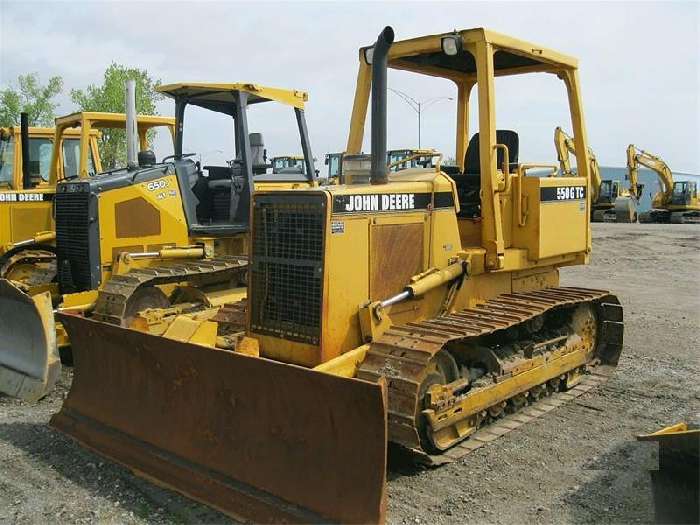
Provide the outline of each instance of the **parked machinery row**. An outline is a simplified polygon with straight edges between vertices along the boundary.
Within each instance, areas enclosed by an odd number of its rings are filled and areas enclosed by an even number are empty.
[[[149,153],[129,157],[128,167],[56,185],[57,278],[64,297],[82,297],[82,305],[57,313],[71,341],[74,375],[70,393],[51,425],[91,448],[140,474],[239,518],[257,521],[301,521],[381,522],[385,519],[387,442],[391,441],[430,462],[439,456],[458,457],[507,432],[505,418],[591,379],[602,381],[616,366],[622,347],[624,313],[616,296],[605,290],[559,286],[559,269],[590,261],[594,174],[584,121],[576,58],[484,29],[470,29],[394,42],[394,31],[387,26],[373,45],[362,46],[347,147],[342,159],[343,183],[318,185],[304,118],[305,93],[245,84],[182,83],[158,88],[175,101],[175,155],[157,162]],[[577,171],[560,173],[557,164],[520,159],[518,132],[496,128],[494,78],[549,73],[564,84],[571,119]],[[456,85],[456,166],[443,166],[437,152],[415,152],[397,162],[411,165],[393,172],[387,164],[387,69],[450,80]],[[48,339],[54,333],[53,316],[32,299],[26,339],[1,348],[0,386],[11,393],[35,399],[52,388],[58,355]],[[270,101],[294,110],[305,168],[287,182],[276,174],[256,175],[256,157],[248,126],[249,108]],[[224,166],[201,166],[183,147],[184,114],[193,105],[233,118],[236,157]],[[371,154],[361,153],[370,99],[371,107]],[[472,94],[476,99],[478,127],[470,134],[468,112]],[[536,176],[542,168],[558,176]]]

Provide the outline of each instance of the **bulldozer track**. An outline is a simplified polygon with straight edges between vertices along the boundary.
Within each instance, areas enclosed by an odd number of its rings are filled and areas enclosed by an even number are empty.
[[[14,267],[21,265],[31,265],[36,266],[42,264],[48,264],[50,266],[43,270],[38,269],[29,279],[20,283],[23,287],[30,288],[35,285],[45,284],[54,280],[56,273],[56,255],[51,251],[54,247],[49,247],[45,248],[34,244],[32,247],[20,247],[9,251],[0,257],[0,278],[5,278],[10,275]]]
[[[242,283],[249,262],[246,256],[223,256],[215,258],[173,263],[158,266],[135,269],[125,274],[113,276],[100,288],[92,317],[97,320],[113,324],[122,325],[126,315],[128,301],[138,290],[150,286],[187,282],[195,286],[205,284],[211,284],[236,280]]]
[[[441,454],[419,454],[419,460],[423,463],[435,466],[451,463],[460,460],[468,454],[525,425],[545,415],[551,411],[572,401],[587,392],[606,383],[615,367],[607,366],[598,366],[593,373],[584,376],[580,383],[569,390],[555,393],[515,412],[507,415],[495,422],[481,428],[465,440]]]
[[[381,377],[386,378],[388,387],[388,420],[390,440],[418,452],[430,461],[438,463],[457,459],[564,402],[577,392],[582,392],[608,374],[613,367],[598,366],[594,363],[585,363],[593,374],[583,376],[580,390],[573,388],[557,397],[549,396],[541,404],[529,405],[504,419],[496,419],[492,424],[480,427],[466,439],[436,457],[422,450],[416,420],[417,407],[421,401],[421,384],[431,360],[448,343],[455,341],[467,341],[526,322],[552,309],[588,303],[597,305],[597,331],[599,355],[618,356],[622,345],[622,309],[617,298],[606,291],[580,288],[549,288],[530,292],[502,294],[475,307],[425,320],[392,327],[370,344],[370,349],[358,372],[359,379],[376,381]]]

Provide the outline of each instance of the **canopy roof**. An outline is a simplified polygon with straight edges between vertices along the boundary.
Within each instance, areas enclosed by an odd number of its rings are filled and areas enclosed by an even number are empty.
[[[53,138],[55,133],[55,128],[41,127],[29,126],[29,133],[30,137],[44,137]],[[14,134],[19,135],[21,131],[20,126],[16,125],[17,126],[0,127],[0,137],[5,137]],[[76,129],[68,129],[65,134],[71,136],[80,136],[80,130]]]
[[[461,38],[463,49],[469,51],[479,45],[490,44],[494,49],[494,72],[496,76],[517,74],[528,72],[555,72],[562,69],[576,69],[578,64],[576,59],[532,43],[511,37],[483,28],[473,28],[447,33],[426,36],[395,42],[389,50],[389,67],[453,79],[463,79],[476,75],[476,64],[472,52],[462,52],[450,57],[442,51],[442,38],[447,37]],[[364,47],[360,52],[360,60],[364,60]]]
[[[126,115],[122,113],[94,112],[77,112],[56,119],[56,126],[70,128],[80,126],[89,121],[90,125],[95,128],[120,128],[125,127]],[[175,127],[175,118],[169,117],[146,115],[137,115],[137,128],[145,129],[161,126]]]
[[[267,87],[251,83],[219,83],[193,82],[191,83],[180,83],[158,86],[157,91],[174,98],[186,97],[189,103],[211,110],[228,114],[233,114],[233,108],[235,101],[233,94],[237,92],[248,93],[247,103],[252,104],[273,101],[300,109],[304,109],[304,104],[308,99],[308,93],[301,91]]]

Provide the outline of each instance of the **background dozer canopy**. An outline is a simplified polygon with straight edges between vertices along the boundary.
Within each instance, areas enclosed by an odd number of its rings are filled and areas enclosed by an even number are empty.
[[[253,175],[256,182],[281,182],[280,176],[270,177],[266,170],[272,166],[268,163],[263,134],[251,132],[247,112],[247,107],[268,102],[274,102],[293,109],[298,130],[304,168],[301,174],[286,174],[283,181],[315,183],[316,176],[304,111],[308,95],[303,91],[261,86],[253,83],[222,83],[192,82],[163,85],[158,87],[158,91],[174,99],[176,118],[179,123],[177,127],[175,141],[175,159],[181,158],[184,154],[183,149],[183,137],[186,106],[191,105],[230,116],[234,119],[234,134],[235,158],[229,161],[230,166],[241,166],[245,172],[246,186],[253,187]],[[241,202],[246,199],[241,195]]]
[[[78,155],[77,164],[72,171],[82,178],[102,172],[102,167],[98,157],[97,162],[93,161],[93,156],[88,148],[82,147],[82,144],[87,144],[86,137],[97,133],[99,137],[113,129],[124,130],[126,123],[126,115],[122,113],[98,112],[76,112],[56,119],[55,136],[57,141],[67,134],[72,134],[78,128],[81,139]],[[163,127],[168,128],[170,135],[174,140],[175,132],[175,119],[171,117],[147,115],[137,115],[137,128],[140,150],[147,150],[149,146],[148,132],[156,128]],[[54,172],[59,165],[54,159],[51,165],[51,180],[58,180]]]

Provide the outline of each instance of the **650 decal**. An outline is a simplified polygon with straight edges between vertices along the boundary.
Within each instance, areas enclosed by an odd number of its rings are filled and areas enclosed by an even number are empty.
[[[147,190],[150,191],[157,191],[166,188],[168,185],[168,181],[165,179],[159,179],[157,180],[148,182],[146,185]]]
[[[586,186],[556,186],[554,187],[542,187],[540,190],[540,202],[560,202],[581,201],[586,199]]]

